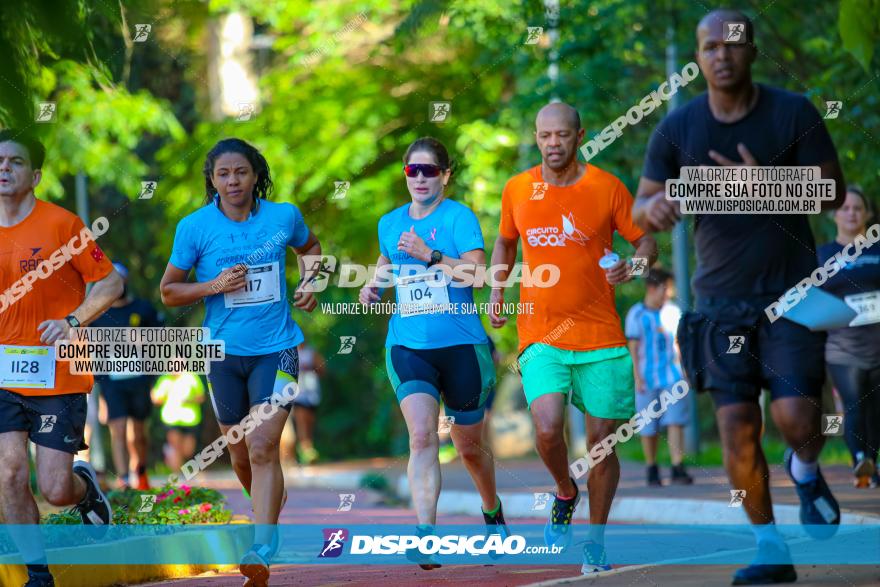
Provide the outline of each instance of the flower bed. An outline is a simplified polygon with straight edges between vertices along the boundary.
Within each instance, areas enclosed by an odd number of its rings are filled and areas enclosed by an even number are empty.
[[[144,491],[130,489],[110,491],[107,496],[114,510],[113,524],[144,525],[169,524],[219,524],[228,523],[232,517],[232,513],[226,506],[225,497],[217,490],[198,487],[166,485],[162,487]],[[40,521],[44,524],[81,524],[81,517],[72,511],[44,515]],[[156,496],[154,500],[144,496]]]

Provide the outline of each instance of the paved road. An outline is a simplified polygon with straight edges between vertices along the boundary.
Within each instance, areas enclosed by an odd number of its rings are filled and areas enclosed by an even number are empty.
[[[371,586],[387,584],[399,587],[430,585],[458,586],[499,585],[507,586],[568,584],[636,587],[640,585],[712,586],[729,585],[734,565],[617,566],[609,576],[582,578],[577,565],[535,566],[510,565],[484,566],[448,566],[432,571],[424,571],[413,565],[302,565],[274,566],[271,585],[331,586]],[[411,524],[415,519],[413,511],[400,504],[387,503],[379,493],[365,490],[355,491],[355,504],[350,512],[337,512],[338,493],[352,493],[351,488],[318,481],[313,489],[289,488],[289,501],[282,514],[282,524],[326,524],[334,526],[380,523]],[[726,499],[728,488],[720,468],[691,471],[698,483],[690,487],[668,487],[649,489],[644,486],[641,466],[624,466],[619,495],[695,499]],[[880,584],[880,566],[800,565],[798,585],[843,585],[856,586]],[[538,492],[551,490],[539,463],[511,461],[499,465],[498,479],[500,491]],[[830,467],[825,473],[846,510],[880,514],[880,490],[855,490],[850,486],[849,471],[844,467]],[[225,587],[242,585],[242,578],[236,573],[226,573],[151,584],[181,587]],[[382,471],[392,481],[403,471],[401,463],[393,460],[377,460],[369,462],[323,467],[328,474],[366,470]],[[206,483],[224,491],[236,513],[248,513],[249,505],[230,476],[216,475]],[[791,484],[778,468],[773,476],[773,494],[777,503],[798,503]],[[461,465],[444,466],[443,488],[470,489],[470,481]],[[482,520],[475,516],[441,516],[441,523],[479,524]],[[509,520],[524,523],[543,523],[544,518]],[[290,471],[288,480],[304,472]]]
[[[580,568],[573,565],[535,567],[518,565],[500,566],[447,566],[430,571],[424,571],[415,565],[323,565],[279,565],[272,568],[271,585],[330,586],[339,585],[373,587],[384,584],[392,584],[396,587],[420,587],[426,585],[473,586],[473,584],[519,586],[537,582],[575,576]],[[339,501],[335,493],[329,499],[325,490],[301,490],[289,490],[289,498],[280,522],[287,524],[329,524],[336,526],[379,523],[388,524],[413,524],[416,516],[412,510],[383,504],[380,494],[370,491],[357,491],[354,506],[350,512],[337,512],[336,505]],[[237,572],[150,584],[180,587],[222,587],[241,586],[242,580]],[[238,491],[228,491],[230,503],[235,511],[244,512],[247,508],[247,502]],[[450,524],[482,524],[482,518],[463,516],[445,516],[442,522]],[[535,524],[543,523],[543,519],[518,520]],[[323,505],[330,500],[332,507]]]

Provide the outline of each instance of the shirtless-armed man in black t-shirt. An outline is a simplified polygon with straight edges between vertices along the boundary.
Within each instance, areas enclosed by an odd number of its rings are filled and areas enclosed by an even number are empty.
[[[817,466],[824,439],[820,428],[821,394],[825,375],[824,336],[787,320],[769,321],[763,309],[816,268],[815,245],[806,215],[701,215],[695,217],[697,268],[693,283],[697,299],[696,310],[685,315],[680,324],[678,337],[684,367],[693,386],[712,395],[725,456],[724,461],[733,488],[747,490],[743,501],[759,545],[756,562],[734,573],[734,584],[796,581],[796,575],[787,547],[775,528],[769,489],[769,469],[761,447],[762,415],[758,400],[762,387],[771,391],[771,415],[789,447],[784,461],[801,501],[801,521],[811,535],[832,536],[840,520],[839,507]],[[737,11],[717,10],[704,17],[697,28],[697,60],[709,90],[667,116],[655,130],[651,138],[633,212],[635,221],[646,231],[668,230],[680,219],[679,205],[665,199],[665,180],[679,177],[680,167],[706,165],[819,166],[823,178],[836,180],[836,200],[821,202],[826,210],[840,206],[845,196],[845,184],[833,143],[816,109],[804,96],[752,82],[751,67],[757,54],[751,21]],[[725,42],[725,22],[745,22],[745,43],[736,44]],[[741,346],[738,352],[728,352],[733,336]]]

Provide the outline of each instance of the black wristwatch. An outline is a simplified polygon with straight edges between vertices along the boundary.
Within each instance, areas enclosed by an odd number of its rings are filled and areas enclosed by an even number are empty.
[[[443,253],[438,250],[433,250],[431,253],[430,261],[427,266],[430,267],[436,264],[440,263],[443,257]]]
[[[71,326],[69,327],[75,328],[80,327],[81,323],[73,314],[66,316],[65,321]]]

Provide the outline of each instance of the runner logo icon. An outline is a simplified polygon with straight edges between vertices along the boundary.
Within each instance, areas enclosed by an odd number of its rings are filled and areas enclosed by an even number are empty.
[[[337,511],[349,511],[351,510],[356,497],[355,494],[339,494],[340,502]]]
[[[745,337],[738,335],[734,335],[732,336],[728,336],[729,340],[729,347],[727,351],[726,350],[727,354],[739,354],[743,348]]]
[[[824,435],[839,436],[843,434],[843,416],[839,414],[823,414],[823,428],[822,434]]]
[[[532,182],[533,192],[529,200],[543,200],[549,185],[545,182]]]
[[[747,492],[746,490],[736,489],[732,489],[730,492],[731,498],[728,507],[742,507],[746,496]]]
[[[344,544],[348,537],[348,531],[345,529],[323,529],[324,539],[323,550],[319,553],[318,558],[334,558],[338,557],[342,554]]]
[[[52,431],[57,420],[57,417],[54,415],[41,415],[41,424],[38,433],[48,433]]]
[[[647,267],[647,258],[643,257],[633,257],[630,267],[630,275],[635,276],[639,276],[643,275]]]
[[[539,493],[535,492],[534,495],[534,503],[531,511],[540,511],[545,509],[551,499],[551,495],[548,493]]]
[[[138,509],[138,513],[147,513],[152,512],[155,505],[157,496],[155,495],[149,495],[144,494],[140,495],[141,503]]]

